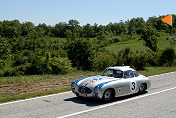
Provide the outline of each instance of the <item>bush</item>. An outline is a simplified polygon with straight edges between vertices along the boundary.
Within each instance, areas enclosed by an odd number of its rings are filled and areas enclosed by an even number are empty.
[[[91,64],[92,70],[101,71],[108,67],[113,66],[116,64],[116,60],[114,56],[108,52],[98,52],[94,54],[90,59],[92,63]]]
[[[161,54],[160,60],[159,63],[161,65],[172,66],[174,62],[175,56],[175,50],[172,48],[166,48]]]
[[[119,66],[124,65],[130,65],[130,62],[129,57],[128,59],[130,52],[131,54],[131,49],[130,48],[126,48],[123,50],[119,51],[117,61],[117,65],[121,65]]]
[[[148,67],[149,66],[157,66],[158,64],[158,63],[160,56],[160,52],[153,52],[152,50],[149,50],[145,51],[145,59]]]
[[[146,58],[146,54],[142,52],[134,52],[136,53],[131,53],[128,58],[129,58],[130,62],[129,60],[130,64],[129,65],[137,70],[144,70],[147,64]]]
[[[28,69],[30,67],[31,67],[32,64],[28,63],[29,64],[25,64],[23,65],[17,66],[13,68],[10,76],[15,76],[24,75]]]
[[[90,48],[91,50],[91,47],[89,43],[89,42],[84,39],[76,39],[70,42],[69,43],[67,48],[68,56],[72,63],[73,67],[77,67],[79,69],[88,70],[90,66],[90,63],[88,58],[90,57],[91,53]]]
[[[72,71],[73,70],[70,60],[68,58],[64,58],[58,57],[60,58],[54,57],[51,61],[50,65],[52,69],[52,73],[55,74],[64,74]]]
[[[157,41],[156,34],[157,34],[155,29],[151,27],[146,28],[148,29],[143,29],[142,34],[140,39],[144,40],[145,41],[144,45],[150,48],[152,51],[156,52],[158,47],[157,46]]]
[[[147,57],[148,59],[147,53],[141,52],[136,52],[138,51],[134,52],[130,51],[130,48],[125,48],[125,49],[120,51],[118,54],[117,61],[117,65],[125,65],[130,66],[136,69],[137,70],[144,70],[147,65],[147,60],[148,62]]]

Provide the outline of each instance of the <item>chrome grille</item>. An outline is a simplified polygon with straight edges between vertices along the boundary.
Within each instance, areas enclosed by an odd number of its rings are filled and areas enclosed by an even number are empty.
[[[84,86],[81,87],[77,90],[81,93],[85,93],[89,94],[93,91],[89,88]]]

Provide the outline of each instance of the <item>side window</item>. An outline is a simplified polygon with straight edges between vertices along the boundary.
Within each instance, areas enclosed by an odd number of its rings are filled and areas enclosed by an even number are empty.
[[[119,70],[114,70],[113,73],[113,77],[118,78],[122,78],[123,76],[123,72]]]
[[[133,78],[134,76],[133,72],[132,71],[128,71],[129,73],[129,78]]]
[[[135,77],[138,77],[140,75],[135,71],[133,71]]]
[[[124,71],[124,78],[128,78],[128,72],[126,71]]]
[[[113,70],[111,69],[106,69],[103,73],[102,75],[107,76],[109,76],[113,74]]]
[[[124,78],[133,78],[134,76],[134,75],[132,71],[125,71],[124,74]]]

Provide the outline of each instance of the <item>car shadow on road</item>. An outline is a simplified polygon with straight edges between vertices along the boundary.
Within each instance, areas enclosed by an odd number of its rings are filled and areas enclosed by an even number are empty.
[[[145,93],[141,94],[136,93],[134,94],[129,95],[120,97],[116,97],[113,101],[109,102],[105,102],[100,99],[92,98],[82,98],[74,97],[63,100],[66,101],[71,101],[75,103],[81,104],[85,104],[87,106],[93,106],[91,107],[96,106],[97,106],[109,103],[120,101],[127,99],[131,99],[130,98],[142,95],[148,93],[147,90]]]
[[[70,98],[63,100],[66,101],[71,101],[75,103],[81,104],[85,104],[87,106],[95,106],[102,105],[103,104],[101,100],[100,99],[92,98],[86,98],[72,97],[74,98]]]

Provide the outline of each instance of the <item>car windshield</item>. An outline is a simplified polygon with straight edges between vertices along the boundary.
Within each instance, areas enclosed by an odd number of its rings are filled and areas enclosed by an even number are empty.
[[[106,76],[110,77],[121,78],[123,77],[123,71],[111,69],[107,69],[103,72],[102,76]]]

